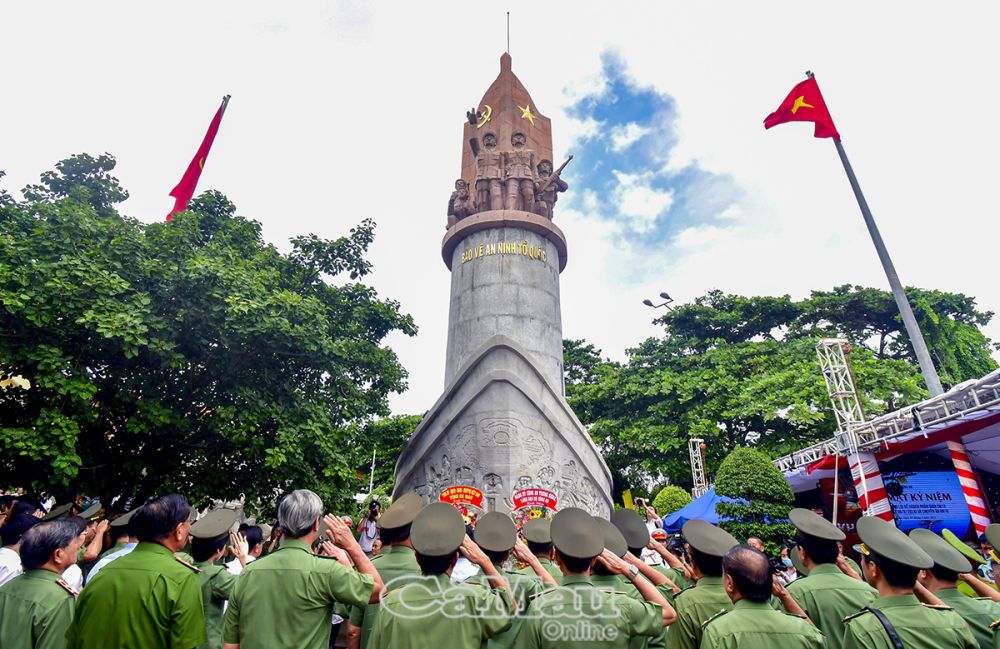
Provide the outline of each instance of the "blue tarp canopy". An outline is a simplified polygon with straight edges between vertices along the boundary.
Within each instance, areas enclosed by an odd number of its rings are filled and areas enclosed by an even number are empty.
[[[716,503],[721,502],[732,502],[732,499],[716,495],[714,488],[710,488],[706,493],[694,500],[686,506],[663,519],[664,530],[670,533],[679,533],[685,522],[694,519],[701,520],[718,525],[719,517],[716,511]]]

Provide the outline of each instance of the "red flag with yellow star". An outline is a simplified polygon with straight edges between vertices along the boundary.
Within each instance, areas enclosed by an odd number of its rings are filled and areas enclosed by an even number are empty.
[[[221,105],[210,124],[209,128],[196,154],[190,163],[181,180],[168,195],[175,197],[175,205],[171,212],[167,215],[166,220],[171,221],[174,214],[184,211],[195,192],[197,184],[218,130],[230,97],[226,94]]]
[[[796,121],[815,122],[814,136],[818,138],[831,137],[839,141],[840,137],[814,77],[810,77],[794,87],[779,107],[764,120],[766,130],[776,125]]]

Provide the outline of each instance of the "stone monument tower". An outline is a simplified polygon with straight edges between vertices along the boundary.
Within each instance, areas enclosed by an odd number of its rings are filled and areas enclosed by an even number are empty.
[[[576,506],[607,516],[611,510],[611,475],[590,437],[565,401],[559,278],[567,263],[566,238],[552,220],[557,195],[569,187],[559,176],[566,163],[554,169],[550,120],[539,112],[526,89],[512,71],[510,54],[501,56],[500,73],[465,123],[461,175],[449,200],[447,230],[442,243],[442,258],[451,272],[451,293],[444,392],[418,426],[396,465],[396,494],[414,489],[430,502],[450,487],[466,485],[483,493],[482,509],[510,511],[514,493],[533,488],[555,493],[558,508]]]

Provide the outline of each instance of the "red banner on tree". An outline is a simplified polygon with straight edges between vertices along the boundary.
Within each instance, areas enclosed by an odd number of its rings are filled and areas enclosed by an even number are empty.
[[[519,509],[527,507],[544,507],[555,511],[557,504],[557,498],[556,494],[548,490],[537,488],[527,488],[514,492],[512,498],[514,509]]]
[[[477,508],[482,509],[483,494],[480,490],[470,486],[457,485],[448,487],[441,492],[439,498],[440,501],[456,505],[470,505]]]

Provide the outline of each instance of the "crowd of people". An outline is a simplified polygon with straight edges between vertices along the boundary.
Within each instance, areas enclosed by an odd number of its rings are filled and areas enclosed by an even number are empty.
[[[576,508],[561,509],[550,519],[531,519],[519,531],[509,515],[490,511],[470,525],[451,503],[425,503],[413,492],[397,498],[384,514],[374,505],[354,528],[350,520],[326,513],[318,495],[297,489],[280,500],[275,528],[238,523],[237,511],[221,508],[197,516],[184,496],[171,494],[154,498],[136,509],[107,519],[98,507],[60,507],[48,512],[29,502],[8,502],[0,529],[0,648],[329,649],[343,626],[349,647],[380,648],[578,647],[695,649],[934,648],[999,648],[1000,593],[977,573],[984,557],[952,536],[917,528],[908,535],[878,517],[858,520],[860,564],[843,555],[844,532],[812,511],[796,508],[788,514],[797,534],[779,557],[768,558],[760,538],[739,539],[705,521],[689,520],[675,540],[662,530],[654,511],[617,510],[609,520]],[[987,529],[987,540],[1000,541],[1000,524]]]

